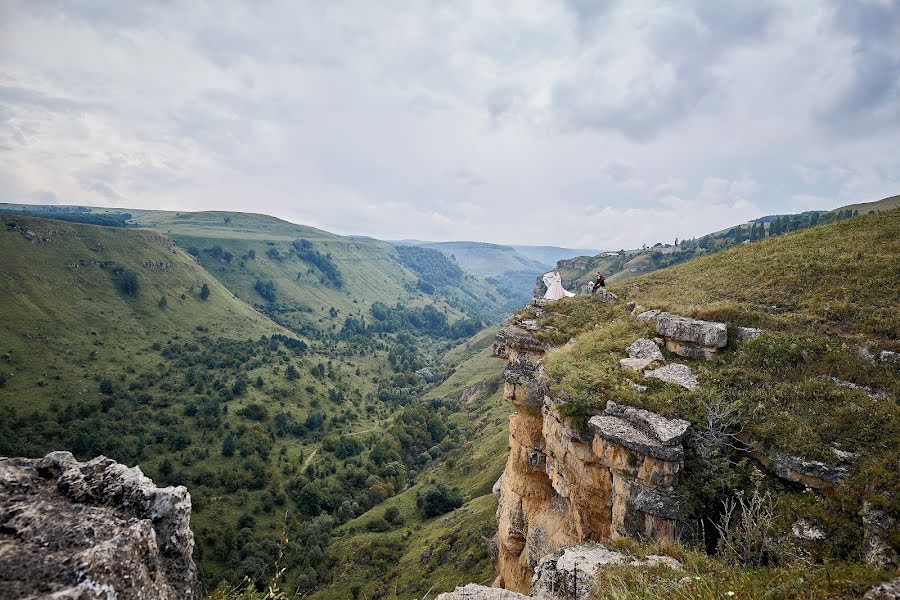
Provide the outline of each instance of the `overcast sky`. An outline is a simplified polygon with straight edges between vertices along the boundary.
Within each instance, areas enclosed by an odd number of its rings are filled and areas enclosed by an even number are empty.
[[[190,210],[260,211],[334,232],[386,238],[460,239],[609,249],[695,236],[769,213],[834,207],[900,193],[900,0],[691,2],[487,1],[260,2],[0,1],[0,201]]]

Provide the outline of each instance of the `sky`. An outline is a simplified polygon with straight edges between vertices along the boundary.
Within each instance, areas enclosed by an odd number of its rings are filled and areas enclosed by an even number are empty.
[[[386,239],[467,240],[614,249],[696,236],[768,214],[828,208],[900,194],[900,0],[838,1],[593,1],[352,1],[161,2],[0,0],[0,201],[179,210],[228,210],[264,213],[343,234],[361,234]]]

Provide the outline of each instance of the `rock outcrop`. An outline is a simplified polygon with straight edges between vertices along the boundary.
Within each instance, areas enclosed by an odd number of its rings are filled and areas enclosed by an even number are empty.
[[[661,565],[676,569],[681,567],[679,562],[668,556],[650,555],[644,558],[629,556],[610,549],[600,544],[581,544],[560,549],[543,558],[535,571],[531,586],[531,595],[537,599],[556,600],[587,600],[591,595],[599,572],[605,567],[612,565],[654,566]]]
[[[190,496],[184,487],[157,488],[137,467],[128,468],[102,456],[81,464],[69,452],[53,452],[42,459],[0,458],[0,598],[27,598],[48,597],[72,600],[116,599],[123,600],[177,600],[198,598],[199,591],[196,568],[192,558],[194,542],[189,525],[191,506]]]
[[[709,359],[720,349],[727,345],[727,329],[725,323],[699,320],[664,312],[656,314],[656,332],[665,339],[666,347],[672,352],[687,358],[698,359]]]
[[[505,377],[505,397],[517,410],[510,420],[510,455],[499,488],[496,586],[523,593],[529,593],[532,576],[541,559],[557,549],[586,541],[601,541],[620,536],[660,539],[674,539],[678,507],[674,489],[683,464],[682,440],[689,426],[686,421],[666,419],[650,412],[609,402],[602,413],[591,415],[585,431],[568,425],[557,410],[562,400],[549,396],[541,359],[550,346],[536,338],[540,331],[527,331],[518,323],[501,328],[493,354],[508,361]]]
[[[533,600],[532,597],[503,589],[484,586],[470,583],[466,585],[458,587],[453,591],[440,594],[436,597],[436,600]]]

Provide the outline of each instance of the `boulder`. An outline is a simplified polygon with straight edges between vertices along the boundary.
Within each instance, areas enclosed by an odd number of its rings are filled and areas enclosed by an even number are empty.
[[[136,467],[128,468],[102,456],[81,464],[67,452],[53,452],[42,459],[0,458],[0,598],[54,597],[89,600],[115,598],[122,600],[176,600],[197,598],[199,594],[197,570],[192,558],[194,540],[190,527],[191,499],[185,487],[158,488]]]
[[[668,313],[659,313],[656,320],[656,332],[661,336],[681,342],[686,342],[709,348],[721,348],[727,345],[727,329],[725,323],[699,320]]]
[[[493,588],[471,583],[464,586],[457,587],[454,591],[442,593],[437,596],[435,600],[533,600],[531,596],[527,596],[499,588]]]
[[[900,352],[890,351],[884,350],[879,353],[879,358],[882,363],[896,363],[900,362]]]
[[[658,346],[652,340],[645,338],[640,338],[626,348],[626,352],[630,358],[644,358],[656,361],[664,362],[664,358]]]
[[[639,321],[649,321],[657,318],[661,311],[657,309],[643,311],[637,314],[636,319]]]
[[[655,361],[650,358],[624,358],[619,360],[619,367],[624,370],[638,371],[638,372],[642,371],[651,365]]]
[[[876,585],[863,596],[863,600],[900,600],[900,576],[889,581]]]
[[[623,418],[611,415],[599,415],[590,418],[588,423],[590,431],[604,440],[608,441],[643,455],[665,461],[673,462],[682,461],[684,454],[683,447],[679,445],[668,446],[630,422]]]
[[[887,569],[900,565],[900,560],[897,553],[887,541],[897,527],[897,520],[885,511],[874,506],[869,501],[863,501],[862,520],[864,529],[863,544],[863,562],[876,568]]]
[[[645,377],[658,379],[667,383],[671,383],[679,385],[689,390],[693,390],[698,384],[697,374],[687,365],[677,364],[670,364],[662,367],[644,372]]]
[[[673,446],[681,444],[690,425],[688,421],[676,418],[672,419],[666,418],[656,413],[643,409],[624,406],[612,401],[608,401],[604,414],[621,417],[630,422],[649,435],[658,440],[665,446]]]
[[[591,597],[598,574],[603,568],[612,565],[655,566],[660,565],[679,570],[681,564],[669,556],[650,555],[644,558],[633,557],[610,549],[603,545],[594,543],[589,543],[562,548],[542,558],[538,565],[532,578],[531,593],[535,598],[550,600],[586,600]]]
[[[594,289],[593,296],[605,303],[611,304],[615,304],[618,300],[618,296],[615,294],[602,287]]]
[[[691,359],[709,360],[718,350],[727,344],[727,329],[724,323],[704,321],[667,313],[660,313],[656,320],[656,332],[664,338],[666,346],[672,352]]]
[[[746,327],[738,327],[736,331],[738,340],[745,341],[755,339],[762,335],[762,330],[758,328]]]

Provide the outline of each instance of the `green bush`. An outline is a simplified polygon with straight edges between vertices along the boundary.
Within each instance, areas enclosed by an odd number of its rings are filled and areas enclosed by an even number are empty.
[[[421,490],[417,492],[416,499],[416,505],[425,518],[429,518],[441,515],[460,507],[464,502],[463,498],[460,492],[454,489],[449,488],[443,482],[437,482],[426,486]]]

